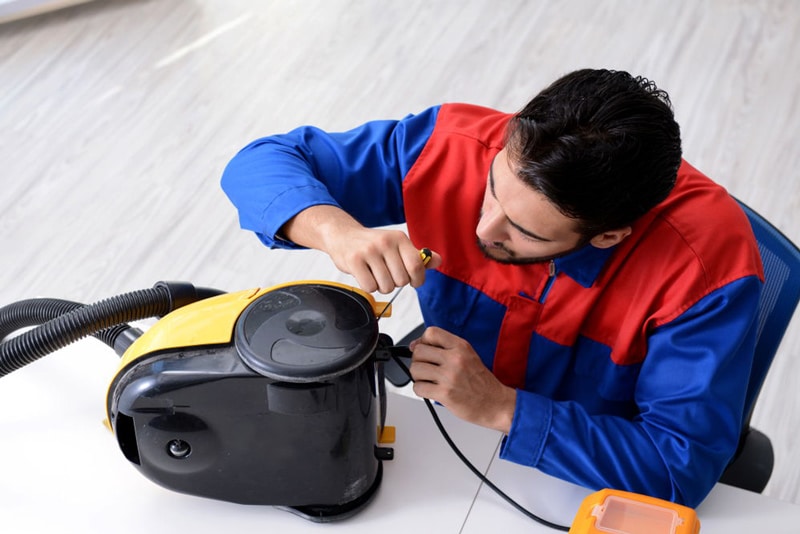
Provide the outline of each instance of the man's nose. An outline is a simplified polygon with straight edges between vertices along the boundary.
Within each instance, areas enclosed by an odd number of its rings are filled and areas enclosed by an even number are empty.
[[[483,210],[476,229],[476,236],[483,241],[492,243],[503,242],[508,238],[507,234],[505,230],[505,217],[501,210],[489,208]]]

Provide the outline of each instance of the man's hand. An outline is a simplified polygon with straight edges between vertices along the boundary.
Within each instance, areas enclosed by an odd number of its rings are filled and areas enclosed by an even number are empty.
[[[409,284],[413,287],[419,287],[425,281],[425,268],[435,268],[441,264],[441,257],[433,251],[431,259],[426,266],[421,259],[419,250],[404,232],[396,230],[362,228],[353,229],[332,242],[326,249],[337,268],[354,276],[359,286],[366,292],[378,291],[384,294],[389,293],[395,289]]]
[[[386,294],[397,288],[410,284],[418,288],[424,281],[426,267],[420,259],[419,250],[403,231],[366,228],[344,211],[334,206],[321,205],[311,207],[301,212],[284,225],[283,231],[287,238],[298,244],[326,252],[339,270],[355,277],[360,288],[369,293],[376,291]],[[432,251],[432,257],[426,268],[436,268],[442,263],[441,255]]]
[[[516,403],[516,390],[502,384],[485,366],[469,343],[465,340],[436,327],[428,327],[421,338],[411,343],[413,355],[410,371],[415,381],[413,388],[415,393],[419,396],[439,402],[459,418],[486,427],[495,429],[507,434],[510,430]]]

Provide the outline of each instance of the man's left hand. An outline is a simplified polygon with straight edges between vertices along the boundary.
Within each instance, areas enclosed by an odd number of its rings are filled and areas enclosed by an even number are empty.
[[[472,423],[495,429],[507,434],[510,430],[516,402],[516,390],[504,385],[488,370],[470,344],[463,339],[439,328],[429,326],[420,338],[411,343],[413,357],[410,369],[414,382],[413,390],[418,396],[439,402],[458,417]]]

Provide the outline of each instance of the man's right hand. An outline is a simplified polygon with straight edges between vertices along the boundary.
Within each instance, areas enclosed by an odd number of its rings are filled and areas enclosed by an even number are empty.
[[[410,284],[418,288],[424,281],[426,267],[420,259],[419,247],[415,246],[404,232],[397,230],[376,229],[366,228],[340,208],[328,205],[312,206],[301,212],[283,226],[282,232],[285,237],[298,244],[326,252],[339,270],[354,276],[359,287],[369,293],[376,291],[386,294],[397,288]],[[441,263],[441,256],[432,250],[432,257],[426,268],[437,268]]]

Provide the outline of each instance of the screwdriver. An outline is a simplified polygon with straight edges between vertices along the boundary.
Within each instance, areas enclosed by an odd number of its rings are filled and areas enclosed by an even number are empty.
[[[391,305],[395,300],[405,286],[401,286],[395,293],[377,317],[376,321],[381,319],[388,309],[390,309]],[[420,257],[424,266],[426,266],[430,261],[432,257],[432,251],[428,248],[423,248],[419,250]]]

